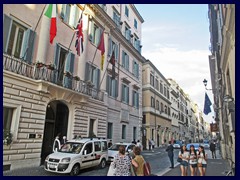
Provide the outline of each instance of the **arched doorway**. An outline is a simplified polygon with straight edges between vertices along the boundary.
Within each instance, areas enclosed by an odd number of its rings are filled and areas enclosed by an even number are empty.
[[[44,131],[43,141],[42,145],[41,158],[41,164],[43,164],[46,157],[51,153],[52,153],[53,145],[54,140],[58,133],[59,134],[60,132],[61,136],[66,136],[67,134],[68,120],[69,110],[67,106],[63,103],[62,102],[57,100],[58,101],[53,101],[51,102],[47,105],[45,122]]]

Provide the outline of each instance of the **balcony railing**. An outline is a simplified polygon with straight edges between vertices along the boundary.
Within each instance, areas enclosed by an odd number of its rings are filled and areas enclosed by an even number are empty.
[[[90,82],[86,82],[63,73],[56,69],[48,69],[46,65],[41,66],[31,65],[21,60],[5,54],[3,54],[3,69],[20,75],[23,76],[36,80],[41,80],[56,84],[65,88],[68,89],[72,90],[78,93],[87,95],[93,98],[98,100],[103,101],[104,96],[104,92],[96,89],[93,86]]]

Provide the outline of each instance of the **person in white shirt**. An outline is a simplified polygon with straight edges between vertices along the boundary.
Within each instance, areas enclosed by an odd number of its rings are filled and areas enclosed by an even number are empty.
[[[137,140],[137,142],[136,146],[140,148],[141,152],[143,149],[143,147],[140,141],[141,140]]]
[[[207,165],[207,152],[206,154],[203,146],[199,146],[199,151],[198,149],[197,155],[198,161],[197,161],[199,173],[200,173],[200,176],[205,176]]]
[[[195,176],[197,172],[197,153],[194,147],[194,145],[190,145],[190,153],[189,151],[190,155],[190,159],[189,162],[190,166],[191,176]]]
[[[181,176],[187,176],[188,165],[189,157],[189,152],[187,150],[186,145],[183,145],[181,148],[180,152],[179,153],[179,158],[183,159],[182,160],[182,162],[180,164]]]

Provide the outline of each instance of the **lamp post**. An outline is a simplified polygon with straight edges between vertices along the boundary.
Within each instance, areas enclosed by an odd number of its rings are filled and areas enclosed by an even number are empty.
[[[207,86],[207,82],[209,82],[205,79],[204,78],[203,82],[206,90],[214,90],[212,89],[208,89]]]

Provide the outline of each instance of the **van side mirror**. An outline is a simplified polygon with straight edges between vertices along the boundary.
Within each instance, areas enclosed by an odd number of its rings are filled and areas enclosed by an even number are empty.
[[[87,150],[84,150],[84,155],[88,154],[87,153]]]

